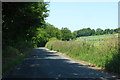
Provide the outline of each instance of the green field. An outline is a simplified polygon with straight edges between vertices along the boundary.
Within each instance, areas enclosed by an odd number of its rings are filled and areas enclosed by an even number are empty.
[[[55,50],[63,53],[71,57],[76,59],[81,60],[87,61],[96,65],[97,66],[102,67],[102,68],[107,70],[111,72],[113,72],[120,73],[120,61],[119,48],[120,45],[118,45],[118,41],[119,41],[117,36],[111,35],[102,35],[98,36],[94,36],[82,37],[80,38],[84,40],[80,40],[78,37],[77,40],[71,41],[63,41],[57,40],[49,41],[46,45],[45,47],[51,50]],[[85,37],[86,39],[86,40],[84,39]],[[95,41],[93,40],[96,39]],[[93,42],[90,42],[91,41]]]
[[[107,34],[105,35],[101,35],[89,36],[83,37],[79,37],[75,40],[79,41],[83,41],[86,40],[86,42],[91,42],[104,41],[108,39],[113,37],[117,37],[119,35],[115,34]]]

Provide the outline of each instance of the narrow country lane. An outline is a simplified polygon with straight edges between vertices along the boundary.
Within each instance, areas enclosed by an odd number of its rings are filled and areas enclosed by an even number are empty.
[[[20,63],[20,64],[16,66],[14,70],[7,75],[3,77],[8,78],[52,78],[56,79],[63,78],[75,78],[79,79],[81,78],[86,79],[84,78],[89,79],[91,79],[89,78],[94,79],[112,79],[112,76],[101,72],[90,68],[81,64],[78,63],[72,60],[59,55],[55,54],[52,52],[51,52],[47,49],[43,47],[39,48],[33,49],[31,54]]]

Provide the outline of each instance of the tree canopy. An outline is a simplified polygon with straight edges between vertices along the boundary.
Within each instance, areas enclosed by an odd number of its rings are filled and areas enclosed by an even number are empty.
[[[88,28],[84,28],[73,32],[73,35],[77,37],[85,36],[98,35],[109,34],[118,33],[118,29],[107,29],[103,30],[100,28],[95,29],[97,30]]]
[[[45,22],[45,18],[49,16],[48,11],[49,13],[48,7],[49,3],[43,2],[9,2],[3,2],[2,9],[2,22],[3,40],[3,49],[6,46],[10,45],[11,46],[15,46],[18,44],[16,43],[21,43],[21,42],[25,43],[29,41],[31,41],[38,46],[44,46],[49,39],[53,38],[61,40],[65,40],[69,41],[71,39],[75,39],[77,37],[86,36],[97,35],[108,34],[117,33],[118,31],[118,29],[107,29],[103,30],[99,28],[96,29],[96,30],[88,28],[84,28],[73,32],[73,33],[67,28],[66,27],[61,29],[61,30],[55,27],[55,26]]]
[[[67,28],[63,28],[61,29],[62,35],[62,40],[67,40],[68,42],[71,37],[72,39],[72,34],[70,30]]]
[[[40,27],[44,27],[42,26],[45,25],[45,18],[48,17],[48,13],[47,13],[49,10],[47,8],[48,3],[42,2],[18,2],[20,3],[16,2],[3,2],[2,5],[2,25],[3,39],[3,43],[6,43],[2,46],[4,47],[4,45],[12,45],[12,46],[16,43],[22,40],[22,41],[26,41],[31,40],[34,35],[34,34],[36,30],[36,28]]]

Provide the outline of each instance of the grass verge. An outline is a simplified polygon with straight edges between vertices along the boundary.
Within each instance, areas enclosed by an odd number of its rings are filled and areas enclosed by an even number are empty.
[[[16,65],[20,63],[27,55],[29,55],[32,49],[33,48],[31,48],[27,49],[24,53],[23,51],[23,54],[13,57],[5,57],[6,62],[7,60],[6,64],[2,65],[2,74],[4,74]]]
[[[57,40],[51,41],[48,42],[45,47],[51,50],[54,50],[59,52],[64,53],[72,58],[74,58],[80,60],[86,61],[96,65],[96,66],[101,67],[104,69],[106,69],[106,70],[111,72],[120,73],[120,56],[119,52],[120,48],[119,49],[120,43],[118,46],[119,41],[117,37],[114,37],[110,38],[104,41],[100,42],[95,42],[87,43],[83,41],[84,42],[76,41],[61,41]]]

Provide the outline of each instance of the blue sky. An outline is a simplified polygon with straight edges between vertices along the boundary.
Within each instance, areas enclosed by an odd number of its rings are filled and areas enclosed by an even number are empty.
[[[49,11],[49,16],[46,21],[47,22],[51,24],[60,29],[63,27],[65,27],[69,28],[72,32],[76,30],[83,29],[81,28],[86,28],[90,27],[91,29],[95,29],[99,28],[103,29],[103,30],[107,28],[114,29],[118,27],[118,2],[50,2],[49,7],[50,13]]]

